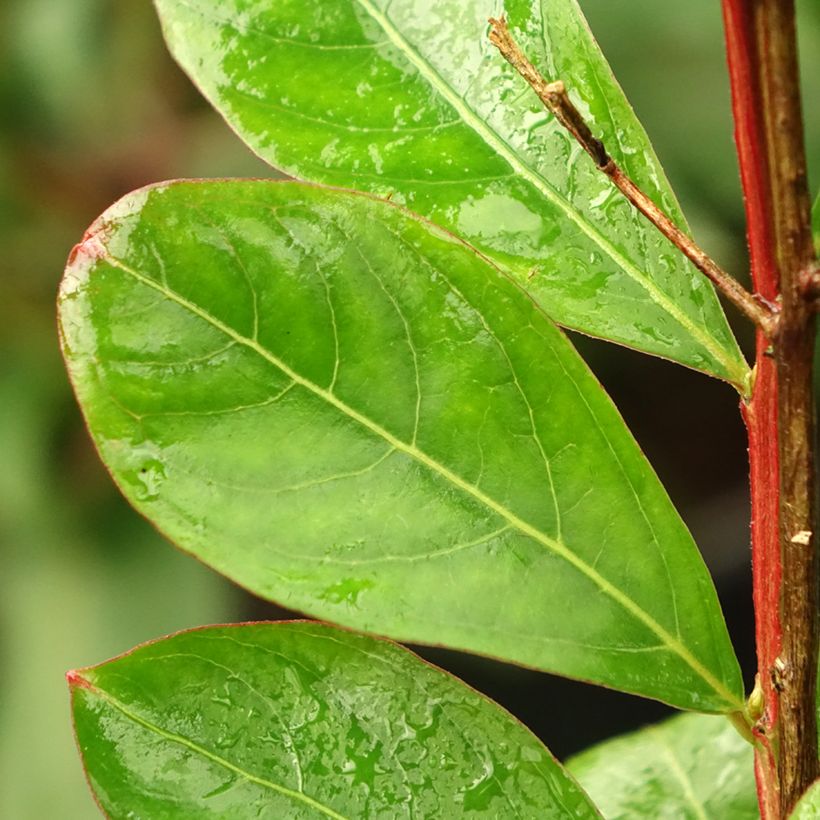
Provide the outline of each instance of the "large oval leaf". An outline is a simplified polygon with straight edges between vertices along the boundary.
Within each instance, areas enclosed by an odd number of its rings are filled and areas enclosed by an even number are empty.
[[[571,759],[567,765],[596,802],[607,820],[632,820],[637,817],[658,820],[759,820],[754,773],[753,749],[726,720],[709,716],[684,715],[601,744]]]
[[[599,813],[539,741],[509,714],[467,686],[396,645],[316,624],[284,623],[212,627],[183,633],[146,645],[103,665],[69,674],[76,731],[89,780],[102,808],[111,818],[378,818],[446,817],[597,818]]]
[[[556,122],[543,111],[538,100],[487,41],[487,17],[502,13],[499,0],[470,0],[433,4],[424,0],[227,0],[156,0],[166,37],[173,55],[242,138],[264,159],[298,177],[391,195],[463,237],[512,271],[556,322],[707,371],[743,387],[748,373],[710,284],[630,206]],[[683,218],[647,138],[594,41],[575,0],[508,0],[503,6],[524,49],[549,77],[565,79],[577,104],[623,166],[682,226]]]
[[[367,197],[289,182],[177,183],[136,193],[105,214],[73,255],[61,292],[61,324],[68,366],[101,455],[128,498],[177,543],[255,592],[311,614],[400,639],[441,643],[583,678],[706,711],[741,708],[742,684],[710,578],[688,533],[605,394],[561,333],[518,287],[469,248],[400,209]]]

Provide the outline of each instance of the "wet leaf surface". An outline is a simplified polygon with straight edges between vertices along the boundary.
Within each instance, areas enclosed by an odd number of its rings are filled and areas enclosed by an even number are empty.
[[[556,322],[706,371],[743,387],[748,373],[710,284],[626,202],[575,143],[543,110],[539,101],[488,42],[487,17],[502,13],[499,2],[483,0],[433,4],[419,0],[293,0],[265,1],[156,0],[170,51],[232,127],[263,159],[297,177],[389,195],[471,242],[516,275]],[[564,79],[579,109],[627,172],[683,226],[683,217],[648,140],[598,48],[575,0],[512,0],[503,5],[520,45],[549,79]]]
[[[143,646],[113,661],[69,675],[77,736],[91,784],[103,810],[111,817],[180,818],[361,818],[462,817],[599,818],[593,806],[540,742],[509,714],[462,683],[396,645],[317,624],[283,623],[212,627],[186,632]]]
[[[707,712],[740,709],[743,687],[712,583],[688,532],[606,395],[566,339],[520,288],[465,245],[394,206],[366,197],[291,182],[175,183],[134,193],[104,214],[72,255],[60,296],[61,329],[69,371],[99,451],[127,498],[177,544],[256,593],[312,615],[404,640],[442,644],[589,680]]]

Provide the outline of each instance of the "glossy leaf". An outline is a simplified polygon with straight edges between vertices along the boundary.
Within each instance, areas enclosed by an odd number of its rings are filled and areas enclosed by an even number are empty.
[[[724,820],[755,820],[759,818],[753,769],[753,749],[725,719],[699,715],[684,715],[601,744],[571,759],[567,765],[594,800],[607,820],[632,820],[636,818],[652,818],[656,820],[705,820],[709,818]]]
[[[800,800],[790,815],[791,820],[817,820],[820,816],[820,780],[817,780],[809,789]]]
[[[61,291],[61,323],[68,366],[100,453],[129,500],[181,546],[260,595],[332,621],[401,639],[450,645],[660,698],[685,708],[719,711],[741,708],[742,684],[710,578],[693,542],[614,408],[566,339],[518,287],[468,247],[397,207],[365,197],[290,182],[176,183],[136,193],[106,213],[74,253]]]
[[[297,177],[389,195],[464,238],[510,270],[558,323],[686,364],[744,386],[748,373],[710,284],[628,204],[565,132],[543,110],[538,100],[488,42],[487,16],[503,11],[499,0],[463,0],[451,3],[378,0],[156,0],[167,41],[177,60],[242,138],[265,160]],[[575,0],[510,0],[502,5],[523,48],[550,78],[564,78],[584,115],[632,177],[683,226],[683,217],[648,141],[601,54]]]
[[[595,818],[600,816],[583,793],[535,737],[508,713],[454,678],[394,644],[309,622],[211,627],[183,633],[141,647],[113,661],[69,675],[77,737],[92,787],[103,810],[112,818],[279,818],[448,817]]]

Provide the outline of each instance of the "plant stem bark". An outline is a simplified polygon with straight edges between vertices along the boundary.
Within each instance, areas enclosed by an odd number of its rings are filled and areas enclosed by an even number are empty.
[[[814,310],[808,280],[814,264],[797,61],[793,0],[723,0],[723,6],[737,140],[746,205],[753,280],[757,293],[769,300],[777,299],[781,310],[773,343],[757,334],[757,378],[752,398],[743,409],[750,439],[753,559],[759,683],[765,705],[755,730],[760,743],[755,758],[761,813],[765,819],[785,817],[819,773],[815,698],[818,652],[818,570],[815,496],[815,415],[812,378],[815,326]]]

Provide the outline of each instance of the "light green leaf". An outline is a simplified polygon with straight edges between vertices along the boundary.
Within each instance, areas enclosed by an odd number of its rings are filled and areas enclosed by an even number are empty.
[[[791,820],[817,820],[820,816],[820,780],[817,780],[809,789],[798,802],[790,816]]]
[[[59,298],[64,348],[74,384],[101,455],[128,499],[178,544],[256,593],[325,619],[405,640],[444,644],[598,682],[707,712],[742,709],[742,683],[711,580],[689,535],[613,406],[563,335],[516,285],[461,242],[395,206],[358,195],[291,182],[175,183],[135,193],[104,215],[73,254]]]
[[[109,663],[69,674],[77,738],[92,787],[104,811],[113,818],[309,818],[446,817],[595,818],[600,816],[575,783],[534,736],[508,713],[464,684],[394,644],[309,622],[211,627],[182,633],[141,647]]]
[[[594,800],[607,820],[632,820],[637,817],[665,820],[755,820],[759,818],[753,769],[753,749],[725,719],[699,715],[684,715],[601,744],[571,759],[567,765]]]
[[[683,217],[648,140],[598,48],[575,0],[470,0],[433,4],[424,0],[227,0],[156,0],[170,51],[232,127],[263,159],[297,177],[389,195],[464,238],[511,271],[556,322],[715,374],[745,389],[748,372],[710,284],[622,198],[489,43],[487,17],[505,12],[522,47],[548,77],[565,79],[575,102],[627,172],[684,227]]]

